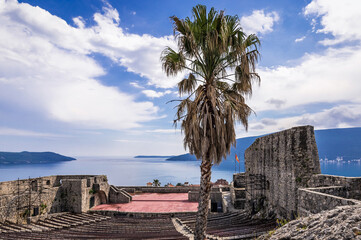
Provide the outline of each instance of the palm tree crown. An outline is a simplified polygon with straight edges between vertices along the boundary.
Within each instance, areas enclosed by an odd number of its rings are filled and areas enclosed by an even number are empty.
[[[223,11],[218,12],[212,7],[207,15],[206,7],[198,4],[193,10],[193,22],[190,18],[180,19],[175,16],[172,17],[174,32],[178,45],[179,52],[167,47],[163,52],[161,58],[164,70],[168,76],[184,72],[188,73],[187,77],[178,83],[179,94],[190,94],[187,98],[183,99],[177,107],[177,113],[175,122],[182,121],[181,127],[185,134],[184,145],[189,148],[190,153],[201,159],[208,153],[213,162],[218,164],[229,154],[230,148],[235,141],[234,121],[241,121],[247,130],[248,124],[248,118],[252,111],[245,101],[245,95],[252,95],[252,84],[255,79],[258,83],[261,79],[254,69],[259,57],[258,48],[260,44],[259,38],[252,34],[246,37],[239,24],[239,18],[235,16],[224,15]]]

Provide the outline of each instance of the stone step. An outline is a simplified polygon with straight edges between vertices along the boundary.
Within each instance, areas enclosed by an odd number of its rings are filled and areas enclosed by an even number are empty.
[[[1,229],[6,230],[8,232],[20,232],[20,231],[19,229],[14,227],[7,224],[0,224]]]
[[[52,218],[51,220],[56,222],[61,223],[67,224],[71,226],[77,226],[82,224],[82,223],[76,220],[75,219],[71,220],[67,218],[59,216],[60,217]]]
[[[81,213],[84,215],[88,217],[93,217],[95,219],[99,219],[101,221],[110,219],[112,217],[96,214],[83,213]]]
[[[89,217],[72,214],[68,214],[70,215],[66,215],[67,218],[68,216],[74,219],[78,219],[76,220],[81,221],[88,223],[93,223],[98,222],[94,219],[89,219]]]
[[[68,224],[60,223],[51,219],[46,219],[41,222],[43,222],[54,225],[63,227],[64,228],[68,228],[71,226]]]
[[[35,224],[38,225],[43,226],[49,228],[49,230],[57,229],[61,229],[63,228],[62,226],[58,226],[56,225],[47,223],[42,221],[39,221]]]
[[[32,223],[32,224],[27,225],[28,228],[31,229],[32,232],[41,232],[46,231],[49,229],[47,228],[36,225]]]
[[[31,232],[31,231],[30,229],[26,227],[26,225],[15,224],[10,222],[6,222],[6,225],[10,226],[17,229],[21,232]]]
[[[96,221],[89,221],[82,219],[74,217],[71,215],[65,215],[61,216],[61,219],[63,219],[70,222],[75,223],[79,225],[81,225],[85,223],[89,223],[94,222]]]
[[[3,228],[1,228],[2,227],[0,222],[0,232],[1,233],[7,233],[9,231]]]

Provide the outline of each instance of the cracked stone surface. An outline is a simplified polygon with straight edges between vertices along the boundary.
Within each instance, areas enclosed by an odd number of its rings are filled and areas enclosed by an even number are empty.
[[[301,218],[290,222],[277,230],[270,236],[270,234],[262,236],[260,239],[266,239],[273,240],[277,239],[308,240],[314,239],[331,240],[345,240],[352,239],[361,240],[361,203],[360,205],[344,206],[338,207],[332,210],[310,215],[310,216]]]

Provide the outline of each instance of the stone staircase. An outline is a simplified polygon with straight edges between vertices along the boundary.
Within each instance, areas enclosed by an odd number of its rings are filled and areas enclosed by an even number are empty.
[[[132,197],[129,193],[122,189],[120,189],[112,185],[110,185],[109,198],[109,202],[112,203],[128,203],[132,201]]]
[[[81,214],[64,213],[62,214],[58,214],[55,216],[51,216],[45,219],[40,220],[35,223],[24,225],[15,224],[10,222],[0,223],[0,240],[1,238],[1,233],[15,233],[38,232],[45,232],[55,230],[63,229],[99,222],[110,219],[110,217],[96,214],[80,213]]]

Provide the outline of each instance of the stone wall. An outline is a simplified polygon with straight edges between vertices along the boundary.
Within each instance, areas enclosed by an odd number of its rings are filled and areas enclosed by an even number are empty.
[[[65,175],[61,176],[49,176],[37,178],[3,182],[0,183],[0,222],[8,221],[22,223],[37,219],[41,216],[45,216],[49,214],[67,211],[76,212],[85,212],[91,207],[107,201],[109,190],[109,186],[107,182],[106,176],[101,175],[97,176],[87,175]]]
[[[235,209],[243,209],[245,208],[246,198],[246,192],[245,188],[246,186],[246,182],[245,173],[235,173],[237,174],[233,174],[233,181],[232,181],[230,189],[231,201]]]
[[[210,195],[210,199],[209,204],[211,212],[222,212],[226,210],[224,201],[223,200],[224,198],[222,188],[218,187],[212,187]],[[193,202],[198,202],[199,200],[200,192],[198,191],[189,191],[188,194],[188,201]]]
[[[298,207],[298,216],[309,216],[307,215],[318,213],[322,211],[334,209],[338,206],[352,205],[361,204],[361,202],[353,199],[348,199],[343,197],[337,196],[338,195],[343,195],[344,191],[343,187],[330,187],[321,189],[313,188],[306,188],[308,189],[300,188],[298,191],[299,202]],[[325,193],[323,192],[327,192],[337,194],[337,195],[333,195]]]
[[[111,185],[110,187],[109,198],[109,203],[128,203],[132,200],[132,196],[127,192],[125,190],[116,188],[116,187]]]
[[[245,151],[245,159],[246,199],[246,209],[254,214],[258,213],[263,217],[270,217],[274,216],[291,219],[297,216],[298,202],[298,188],[303,187],[307,187],[308,182],[314,174],[320,174],[320,167],[317,147],[314,135],[314,130],[312,126],[302,126],[279,132],[256,139],[254,143]]]
[[[348,177],[327,175],[321,174],[316,175],[312,176],[308,183],[309,188],[303,188],[299,189],[298,201],[299,201],[298,211],[300,216],[306,216],[312,213],[317,213],[326,210],[330,210],[338,206],[361,204],[361,177]]]
[[[359,200],[361,200],[361,177],[351,177],[337,176],[321,174],[319,174],[312,176],[312,177],[308,183],[309,187],[316,188],[320,187],[335,186],[343,186],[345,189],[345,198],[349,198]]]

